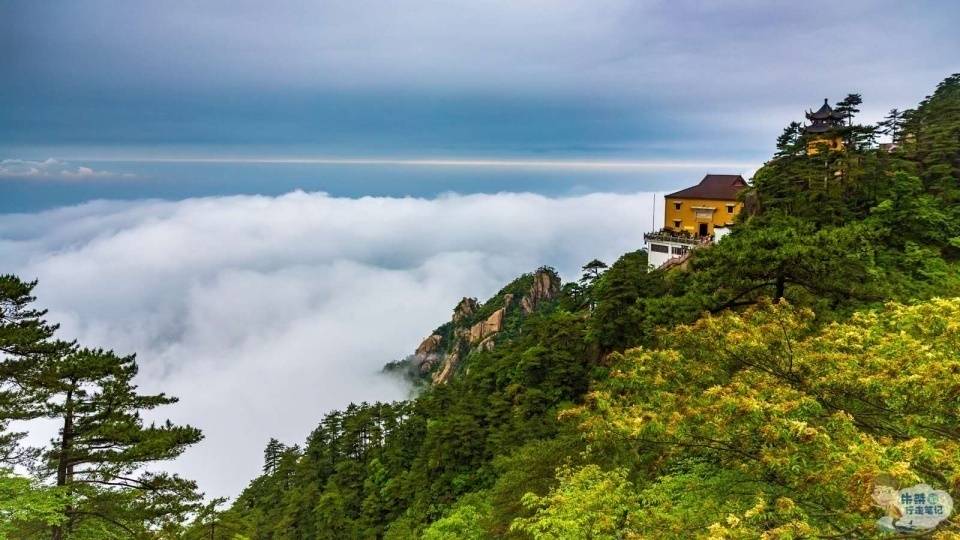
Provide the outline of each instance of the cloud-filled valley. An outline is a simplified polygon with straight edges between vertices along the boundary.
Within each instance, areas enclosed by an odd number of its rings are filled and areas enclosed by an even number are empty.
[[[38,213],[0,215],[0,259],[2,270],[40,281],[36,291],[41,306],[50,308],[49,319],[62,323],[61,337],[80,339],[81,344],[139,354],[141,390],[180,396],[181,402],[157,413],[202,428],[206,437],[171,468],[195,479],[211,495],[234,495],[259,471],[262,447],[272,435],[288,443],[300,443],[326,412],[352,402],[403,399],[408,391],[403,385],[378,373],[383,364],[411,353],[421,338],[446,319],[460,296],[488,297],[515,276],[546,264],[556,267],[566,279],[576,278],[579,266],[595,256],[610,262],[622,253],[639,248],[651,221],[652,194],[595,194],[557,199],[534,194],[452,195],[435,198],[334,198],[321,193],[292,192],[278,197],[236,196],[167,201],[95,202]]]

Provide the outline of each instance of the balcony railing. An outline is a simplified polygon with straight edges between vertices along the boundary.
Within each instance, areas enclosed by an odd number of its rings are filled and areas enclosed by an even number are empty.
[[[653,241],[670,242],[691,245],[703,245],[713,243],[713,235],[702,236],[678,233],[667,230],[663,230],[655,232],[644,233],[644,241]]]

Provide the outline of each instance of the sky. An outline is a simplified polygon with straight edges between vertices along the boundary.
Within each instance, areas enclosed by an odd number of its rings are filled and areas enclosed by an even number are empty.
[[[0,155],[4,159],[72,159],[77,166],[112,171],[107,165],[93,166],[91,159],[162,157],[291,157],[518,158],[760,163],[770,154],[776,134],[791,120],[802,120],[802,110],[855,91],[864,94],[864,119],[876,119],[889,109],[910,107],[960,67],[960,3],[943,1],[770,2],[761,0],[718,2],[591,0],[543,1],[488,0],[475,2],[433,1],[192,1],[146,2],[5,0],[0,3]],[[123,163],[121,170],[135,173],[139,164]]]
[[[464,295],[485,299],[513,278],[547,263],[574,279],[580,265],[596,257],[608,262],[642,246],[642,234],[662,220],[661,194],[696,183],[706,173],[752,174],[772,153],[777,134],[806,110],[855,92],[863,94],[862,121],[878,121],[888,109],[912,107],[960,65],[960,3],[946,1],[718,2],[592,0],[196,1],[0,0],[0,270],[39,280],[36,296],[66,338],[139,356],[141,389],[178,395],[180,403],[157,414],[203,428],[207,438],[171,465],[213,495],[235,495],[259,471],[262,448],[270,437],[301,443],[325,413],[354,401],[401,399],[409,389],[378,373],[383,363],[407,356]],[[37,426],[31,438],[42,443],[49,434]]]

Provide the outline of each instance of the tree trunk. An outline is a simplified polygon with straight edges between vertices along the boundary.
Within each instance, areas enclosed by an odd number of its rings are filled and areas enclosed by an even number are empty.
[[[65,486],[72,477],[72,467],[69,463],[70,453],[73,436],[73,410],[72,389],[66,393],[64,420],[61,437],[60,452],[58,457],[57,474],[57,486]],[[61,524],[54,527],[52,531],[52,540],[63,540],[65,531],[65,525]],[[68,507],[66,510],[69,524],[69,514],[71,509]]]
[[[778,302],[784,296],[785,288],[785,277],[782,269],[778,271],[776,279],[776,287],[774,299],[774,302]]]

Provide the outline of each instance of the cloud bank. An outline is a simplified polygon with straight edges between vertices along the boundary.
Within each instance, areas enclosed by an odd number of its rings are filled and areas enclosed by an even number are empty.
[[[118,173],[102,170],[96,170],[85,166],[73,165],[69,163],[51,158],[41,161],[18,159],[6,159],[0,160],[0,178],[55,180],[80,180],[98,178],[131,178],[135,176],[130,173]]]
[[[301,442],[326,412],[352,402],[403,399],[407,389],[377,372],[385,362],[405,356],[435,327],[448,319],[455,303],[464,295],[486,298],[515,276],[549,263],[568,279],[576,277],[580,265],[596,256],[611,263],[620,254],[641,247],[643,231],[650,227],[651,194],[620,195],[600,194],[554,199],[534,194],[451,195],[433,199],[397,198],[335,198],[319,193],[294,192],[277,197],[237,196],[178,201],[97,202],[39,213],[0,216],[0,259],[3,271],[38,280],[39,304],[50,308],[49,319],[62,322],[62,337],[76,337],[84,344],[137,353],[141,366],[139,382],[143,391],[164,391],[182,399],[160,414],[203,428],[207,438],[173,465],[173,469],[195,479],[210,495],[234,495],[259,472],[262,448],[271,435],[290,443]]]

